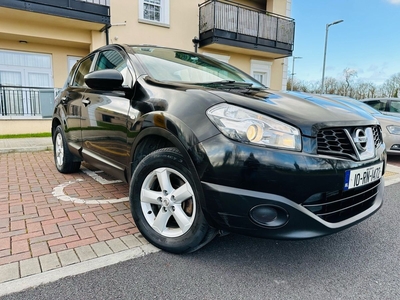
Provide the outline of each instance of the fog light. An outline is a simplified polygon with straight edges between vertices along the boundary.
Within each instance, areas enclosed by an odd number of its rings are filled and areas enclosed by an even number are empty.
[[[258,205],[260,206],[253,207],[250,211],[250,217],[252,221],[259,225],[266,227],[280,227],[286,224],[288,220],[289,216],[287,212],[282,208],[277,206],[269,205]]]

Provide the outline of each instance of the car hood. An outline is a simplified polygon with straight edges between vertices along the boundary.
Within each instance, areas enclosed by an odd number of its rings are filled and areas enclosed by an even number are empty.
[[[379,113],[380,114],[371,114],[379,121],[385,121],[389,123],[393,123],[393,125],[400,125],[400,117],[393,116],[391,115],[387,115]]]
[[[316,96],[304,95],[294,95],[282,92],[272,92],[268,90],[247,90],[239,91],[209,90],[210,93],[221,98],[228,103],[247,108],[281,120],[294,126],[300,129],[304,135],[315,137],[320,128],[333,127],[361,126],[378,124],[378,121],[372,116],[359,110],[351,108],[343,104]]]

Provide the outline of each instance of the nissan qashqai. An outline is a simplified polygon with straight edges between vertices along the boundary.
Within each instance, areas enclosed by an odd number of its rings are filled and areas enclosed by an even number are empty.
[[[358,223],[375,213],[382,206],[386,157],[380,125],[371,115],[316,96],[309,99],[272,91],[235,67],[200,54],[174,49],[150,46],[109,45],[94,51],[82,59],[73,67],[63,88],[56,99],[51,131],[53,136],[55,166],[61,173],[78,172],[82,160],[130,184],[129,200],[134,222],[147,241],[164,250],[175,253],[191,252],[206,244],[219,233],[232,232],[258,237],[282,239],[298,239],[318,237],[337,232]]]

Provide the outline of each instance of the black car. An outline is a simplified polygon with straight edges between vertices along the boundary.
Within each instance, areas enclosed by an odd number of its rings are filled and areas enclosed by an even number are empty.
[[[231,232],[266,238],[289,239],[311,238],[330,234],[352,226],[376,212],[382,206],[386,157],[381,129],[377,120],[370,115],[322,98],[313,97],[312,101],[292,95],[270,91],[254,79],[230,65],[199,54],[180,50],[149,46],[110,45],[100,48],[78,62],[72,69],[64,87],[57,97],[52,124],[55,163],[58,170],[63,173],[76,172],[83,161],[129,183],[131,211],[137,227],[147,240],[161,249],[175,253],[191,252],[201,247],[219,234]]]

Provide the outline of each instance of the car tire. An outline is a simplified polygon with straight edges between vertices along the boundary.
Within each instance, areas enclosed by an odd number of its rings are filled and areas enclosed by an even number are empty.
[[[200,203],[202,195],[200,182],[192,174],[188,168],[182,156],[176,148],[164,148],[155,151],[146,156],[138,165],[134,172],[130,185],[130,201],[132,216],[141,234],[153,245],[165,251],[178,254],[192,252],[203,246],[213,238],[216,234],[214,229],[210,227],[204,217]]]
[[[69,150],[63,130],[60,125],[55,128],[53,139],[53,145],[54,159],[57,170],[62,173],[73,173],[78,171],[82,162],[75,160],[73,154]]]

